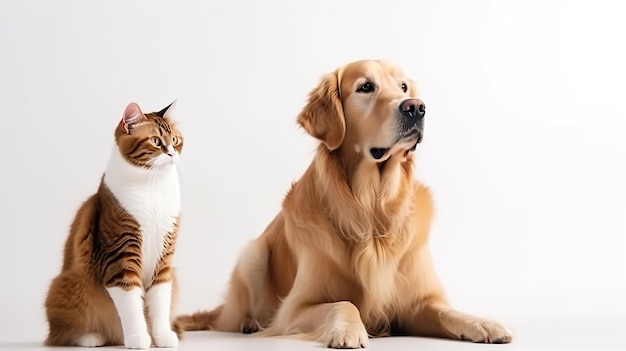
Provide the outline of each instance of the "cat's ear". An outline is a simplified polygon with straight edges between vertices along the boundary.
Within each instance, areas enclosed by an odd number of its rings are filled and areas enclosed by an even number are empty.
[[[177,100],[174,100],[174,101],[164,108],[156,113],[156,115],[162,118],[171,118],[173,113],[174,112],[176,108]]]
[[[146,118],[142,111],[137,103],[131,102],[126,108],[122,120],[122,124],[124,131],[128,134],[130,134],[130,130],[132,126],[137,124],[145,120]]]

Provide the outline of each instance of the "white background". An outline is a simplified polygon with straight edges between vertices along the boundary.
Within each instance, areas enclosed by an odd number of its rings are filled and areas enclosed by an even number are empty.
[[[364,58],[388,58],[398,63],[418,82],[427,108],[425,138],[417,152],[417,176],[433,188],[438,210],[431,243],[436,266],[454,305],[465,311],[497,318],[515,330],[518,345],[568,345],[581,337],[610,345],[626,327],[626,105],[625,11],[618,1],[268,1],[5,1],[0,1],[0,107],[2,151],[0,191],[1,248],[0,341],[41,342],[47,333],[43,305],[47,285],[60,269],[62,247],[76,209],[97,187],[110,154],[114,128],[128,102],[137,101],[145,112],[158,110],[178,98],[177,114],[186,140],[181,160],[183,211],[176,261],[182,288],[178,310],[183,314],[219,304],[235,259],[246,242],[261,233],[277,211],[290,183],[299,177],[312,158],[315,141],[296,126],[295,118],[320,76],[346,62]]]

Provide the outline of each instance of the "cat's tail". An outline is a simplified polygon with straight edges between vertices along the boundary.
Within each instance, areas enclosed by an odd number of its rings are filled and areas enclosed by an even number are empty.
[[[214,322],[220,314],[222,310],[223,306],[221,305],[212,310],[206,311],[201,311],[186,315],[182,315],[177,317],[174,322],[174,328],[179,330],[186,331],[211,330],[213,327]]]

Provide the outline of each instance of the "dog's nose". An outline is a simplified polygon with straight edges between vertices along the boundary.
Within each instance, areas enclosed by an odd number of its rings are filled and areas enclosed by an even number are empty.
[[[407,99],[400,104],[399,108],[402,114],[407,117],[414,118],[422,119],[425,114],[425,106],[424,102],[418,99]]]

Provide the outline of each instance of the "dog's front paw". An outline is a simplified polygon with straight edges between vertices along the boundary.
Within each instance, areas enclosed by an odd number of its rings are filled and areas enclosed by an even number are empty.
[[[254,320],[250,318],[246,318],[241,324],[240,327],[240,331],[244,334],[251,334],[256,332],[259,331],[259,324]]]
[[[509,343],[512,341],[512,333],[505,327],[496,322],[481,318],[470,316],[453,311],[448,311],[440,313],[440,319],[443,325],[452,333],[460,339],[480,343],[492,343],[496,344]]]
[[[178,343],[178,337],[175,331],[165,331],[153,336],[154,343],[156,347],[165,348],[172,348],[177,347]]]
[[[125,347],[129,349],[146,349],[150,348],[151,342],[151,336],[147,333],[136,333],[138,334],[133,334],[125,336]]]
[[[336,326],[329,330],[327,346],[330,348],[339,349],[351,349],[364,348],[368,346],[369,340],[367,332],[362,323],[347,323],[342,326]]]

